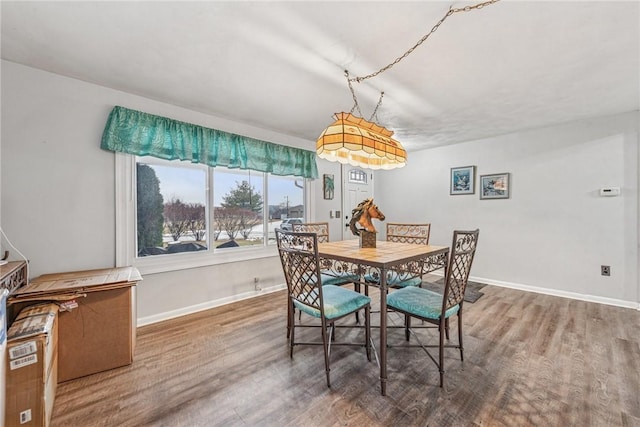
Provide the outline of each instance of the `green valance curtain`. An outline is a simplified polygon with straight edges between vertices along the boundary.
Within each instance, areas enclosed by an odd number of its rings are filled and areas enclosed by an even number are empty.
[[[120,152],[141,156],[151,156],[169,160],[179,159],[213,166],[223,166],[231,168],[248,169],[284,176],[290,175],[316,179],[318,175],[315,152],[276,144],[175,120],[121,107],[116,105],[111,112],[106,124],[102,138],[101,149]]]

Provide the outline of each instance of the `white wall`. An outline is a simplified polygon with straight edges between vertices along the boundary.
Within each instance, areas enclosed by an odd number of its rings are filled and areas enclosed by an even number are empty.
[[[2,60],[1,189],[1,226],[12,242],[30,261],[30,277],[48,273],[114,267],[115,260],[115,154],[100,149],[101,137],[108,115],[115,104],[122,106],[273,142],[313,150],[315,143],[210,116],[115,90],[45,72]],[[142,324],[255,294],[253,279],[259,272],[263,289],[284,283],[278,257],[274,256],[252,261],[147,275],[138,287],[138,316]]]
[[[431,244],[450,245],[453,229],[480,229],[479,245],[471,274],[476,278],[491,283],[610,303],[637,307],[639,299],[638,264],[638,113],[634,112],[511,134],[462,144],[410,153],[408,165],[403,169],[377,173],[376,200],[390,222],[432,222]],[[449,195],[450,167],[477,165],[477,175],[511,172],[512,198],[497,200],[479,200],[478,185],[474,195]],[[620,197],[600,197],[597,190],[606,186],[619,186],[623,190]],[[600,268],[602,264],[611,266],[611,277],[601,277]]]
[[[492,283],[539,288],[576,297],[589,295],[619,303],[638,302],[638,113],[537,130],[410,154],[409,165],[402,170],[379,172],[376,177],[375,199],[391,222],[427,220],[433,223],[432,243],[449,245],[453,228],[481,228],[480,244],[472,275]],[[31,277],[46,273],[109,267],[115,265],[115,154],[99,149],[103,128],[113,105],[119,105],[248,136],[312,150],[315,142],[286,136],[8,62],[1,61],[2,100],[0,217],[2,227],[14,244],[30,259]],[[253,278],[259,271],[263,288],[281,285],[283,281],[279,260],[275,257],[145,276],[138,288],[138,316],[142,324],[254,295]],[[513,194],[510,200],[478,200],[478,196],[449,196],[449,167],[477,164],[479,173],[512,172]],[[332,240],[339,240],[342,219],[328,219],[328,210],[342,210],[339,184],[332,201],[322,200],[322,180],[313,183],[311,219],[330,222]],[[606,199],[595,196],[597,189],[608,184],[623,187],[623,197]],[[330,173],[341,183],[340,165],[318,160],[319,174]],[[612,276],[606,279],[598,274],[600,264],[612,265]]]
[[[342,236],[341,232],[344,224],[344,214],[339,218],[330,218],[330,211],[342,211],[342,169],[340,163],[318,159],[317,162],[320,178],[314,181],[314,190],[315,196],[312,220],[320,222],[329,222],[329,237],[331,241],[341,240]],[[323,174],[330,174],[334,176],[335,188],[333,200],[326,200],[323,197]]]

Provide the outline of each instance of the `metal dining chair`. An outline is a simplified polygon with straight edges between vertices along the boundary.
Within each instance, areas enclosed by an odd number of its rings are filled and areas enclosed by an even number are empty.
[[[359,275],[350,271],[347,269],[338,268],[328,269],[321,263],[321,267],[322,281],[323,285],[342,285],[354,283],[357,292],[359,290]],[[312,232],[316,234],[318,243],[324,243],[329,241],[329,226],[328,222],[318,222],[314,223],[309,223],[293,224],[293,232]]]
[[[288,232],[276,228],[276,239],[281,262],[287,285],[289,306],[288,314],[290,329],[289,341],[290,345],[290,357],[293,357],[293,346],[298,345],[322,345],[324,349],[325,366],[327,386],[331,388],[330,377],[330,351],[332,345],[363,345],[366,349],[367,360],[371,361],[371,351],[370,298],[358,292],[339,286],[322,284],[318,253],[318,237],[316,233],[310,232]],[[335,321],[364,309],[365,317],[365,342],[361,344],[332,342],[335,329]],[[296,342],[296,328],[304,325],[296,325],[294,309],[320,320],[322,342]]]
[[[405,339],[409,341],[410,333],[414,335],[418,343],[414,345],[406,344],[402,347],[421,347],[438,368],[440,373],[440,387],[443,387],[444,375],[444,348],[458,348],[463,362],[462,310],[465,292],[478,241],[479,229],[471,231],[454,231],[452,244],[443,293],[441,294],[420,287],[406,287],[390,293],[387,298],[387,309],[404,314]],[[439,328],[439,345],[423,345],[412,328],[410,321],[412,317],[436,326],[426,326],[426,328]],[[448,320],[456,314],[458,319],[458,344],[445,344],[445,332],[448,341]],[[438,361],[429,353],[428,348],[439,347]]]
[[[316,233],[318,243],[324,243],[329,241],[329,222],[309,222],[307,223],[302,223],[292,224],[293,230],[295,232],[311,232]]]
[[[431,224],[429,223],[410,224],[406,223],[387,223],[386,228],[386,237],[387,241],[391,241],[405,243],[423,244],[428,245],[429,241]]]
[[[355,291],[360,292],[360,278],[358,274],[352,272],[345,268],[340,268],[332,263],[326,263],[321,261],[321,280],[323,285],[336,285],[341,286],[353,283]],[[298,232],[311,232],[316,233],[318,243],[324,243],[329,241],[329,222],[310,222],[306,223],[293,224],[293,231]],[[355,312],[356,323],[360,323],[359,313]]]
[[[406,223],[387,223],[386,228],[386,240],[392,242],[419,244],[428,245],[429,241],[431,223],[425,223],[412,224]],[[420,287],[422,283],[422,274],[418,277],[407,278],[403,277],[397,273],[392,271],[387,278],[387,284],[389,288],[402,288],[410,286],[416,286]],[[370,282],[378,283],[380,278],[371,273],[364,276],[365,282]]]

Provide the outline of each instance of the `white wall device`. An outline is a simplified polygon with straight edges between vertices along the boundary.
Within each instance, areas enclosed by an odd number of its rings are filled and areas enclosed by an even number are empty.
[[[600,196],[619,196],[620,194],[620,187],[605,187],[600,189]]]

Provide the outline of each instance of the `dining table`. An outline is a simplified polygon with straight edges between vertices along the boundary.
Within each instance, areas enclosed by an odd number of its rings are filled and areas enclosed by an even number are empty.
[[[448,246],[440,246],[382,241],[376,241],[375,247],[362,247],[359,239],[349,239],[318,244],[318,255],[323,274],[339,276],[349,273],[358,274],[361,285],[378,287],[380,292],[380,359],[379,357],[381,394],[386,396],[387,374],[387,301],[388,283],[391,279],[395,281],[411,279],[439,269],[445,269],[445,276],[447,266],[449,250]]]

